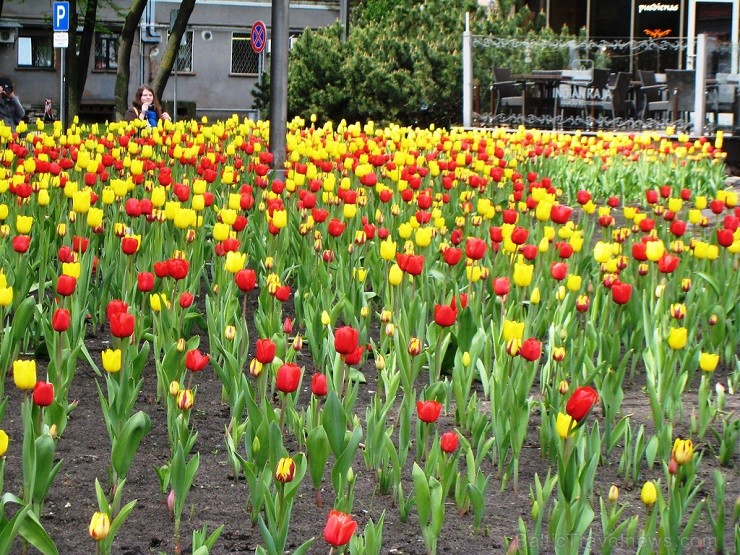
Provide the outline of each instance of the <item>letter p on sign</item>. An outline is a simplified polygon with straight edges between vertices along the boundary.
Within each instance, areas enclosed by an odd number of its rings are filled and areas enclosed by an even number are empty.
[[[53,2],[53,15],[52,13],[53,29],[54,32],[69,32],[69,2],[65,1]]]

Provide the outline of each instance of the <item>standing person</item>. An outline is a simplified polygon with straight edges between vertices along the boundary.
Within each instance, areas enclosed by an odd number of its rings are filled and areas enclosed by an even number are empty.
[[[170,115],[162,110],[161,106],[152,88],[146,85],[142,85],[137,90],[132,101],[132,105],[127,111],[124,116],[124,121],[132,121],[136,119],[147,121],[150,127],[156,127],[159,120],[171,120]]]
[[[21,121],[25,114],[25,110],[21,104],[18,97],[14,92],[13,82],[8,78],[4,77],[0,77],[0,117],[8,127],[9,126],[14,132],[17,124]]]

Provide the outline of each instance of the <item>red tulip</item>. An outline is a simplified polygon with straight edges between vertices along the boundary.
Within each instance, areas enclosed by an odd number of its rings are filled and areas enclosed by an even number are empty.
[[[329,514],[324,531],[324,538],[327,543],[334,547],[339,547],[349,543],[357,527],[357,522],[353,520],[351,515],[336,510],[332,510]]]
[[[460,262],[462,255],[461,249],[454,247],[447,247],[443,252],[443,259],[449,266],[453,266]]]
[[[423,422],[428,423],[436,422],[440,415],[442,404],[435,400],[423,401],[419,400],[416,405],[418,418]]]
[[[534,261],[538,253],[538,246],[530,244],[520,245],[520,251],[524,258],[530,261]]]
[[[276,352],[276,344],[269,339],[263,338],[265,339],[258,339],[256,343],[256,352],[255,357],[261,364],[269,364],[274,360]]]
[[[658,192],[653,189],[651,189],[645,192],[647,204],[657,204],[658,202]]]
[[[164,278],[169,277],[169,269],[167,261],[154,262],[153,266],[154,272],[157,277],[161,279]]]
[[[154,274],[147,272],[139,272],[137,276],[137,284],[139,291],[144,292],[148,292],[152,290],[154,286]]]
[[[126,312],[112,314],[114,315],[109,320],[111,333],[114,337],[123,338],[129,337],[134,333],[135,325],[135,316]]]
[[[71,322],[71,317],[70,313],[67,309],[59,308],[55,310],[52,316],[52,327],[54,331],[58,332],[62,332],[66,331],[69,327]]]
[[[18,235],[13,237],[12,244],[13,250],[18,253],[22,254],[27,252],[29,248],[31,238],[27,235]]]
[[[553,262],[551,265],[551,274],[553,278],[559,281],[563,280],[567,276],[568,268],[567,264],[563,262]]]
[[[487,250],[487,246],[485,241],[479,238],[472,237],[467,240],[465,248],[467,257],[473,260],[481,260],[485,255]]]
[[[106,308],[106,318],[110,321],[114,314],[124,313],[128,312],[128,304],[123,301],[118,299],[114,299],[109,302]]]
[[[255,271],[251,269],[247,268],[238,271],[234,276],[235,281],[238,287],[241,291],[246,292],[253,290],[256,286],[257,281],[257,277]]]
[[[680,220],[676,219],[676,220],[672,221],[669,228],[670,231],[674,236],[679,237],[683,236],[685,234],[687,226],[685,221]]]
[[[335,218],[328,223],[328,233],[333,237],[339,237],[343,232],[346,226],[343,222]]]
[[[612,285],[611,289],[612,293],[612,297],[615,302],[620,305],[626,304],[630,299],[632,292],[632,285],[616,280]]]
[[[730,247],[734,242],[734,236],[733,232],[729,229],[717,229],[717,238],[718,244],[724,247]]]
[[[632,245],[632,254],[633,258],[637,261],[647,261],[646,244],[642,242],[637,242]]]
[[[179,258],[173,258],[167,260],[167,265],[169,276],[176,280],[184,279],[187,275],[189,270],[189,261]]]
[[[583,190],[579,190],[576,197],[579,204],[584,205],[588,203],[591,199],[591,193],[587,191]]]
[[[422,271],[424,262],[424,255],[414,255],[400,254],[400,253],[396,255],[397,262],[401,270],[411,275],[420,275]]]
[[[197,349],[193,349],[186,352],[185,362],[186,368],[193,372],[198,372],[204,369],[208,364],[210,360],[210,356],[207,354],[203,354]]]
[[[587,386],[583,386],[576,389],[571,396],[566,405],[566,413],[578,423],[585,418],[596,404],[599,399],[598,395],[595,389]]]
[[[283,332],[286,334],[291,334],[293,330],[293,320],[290,318],[286,317],[284,320],[283,325]]]
[[[85,253],[89,245],[89,239],[85,237],[82,237],[75,235],[72,240],[72,247],[75,252],[80,253]]]
[[[311,390],[313,395],[321,397],[327,395],[328,391],[327,382],[327,378],[325,374],[315,373],[312,378],[311,386]]]
[[[344,326],[337,329],[335,332],[334,344],[336,352],[342,355],[347,355],[352,353],[357,349],[359,342],[359,331],[349,326]]]
[[[527,240],[529,232],[526,228],[515,227],[511,234],[511,239],[514,244],[520,245],[524,244]]]
[[[136,253],[139,247],[139,240],[134,237],[123,237],[121,241],[121,249],[124,254],[128,255],[132,255]]]
[[[76,278],[65,274],[59,276],[57,283],[56,292],[61,296],[67,296],[71,295],[74,291],[76,287]]]
[[[436,324],[442,327],[448,327],[454,325],[457,315],[457,313],[455,309],[449,305],[443,305],[435,304],[434,311],[434,319]]]
[[[74,262],[75,258],[75,254],[71,247],[65,245],[60,248],[58,252],[58,257],[59,261],[65,263],[69,263]]]
[[[507,295],[510,291],[510,282],[509,278],[505,277],[500,277],[498,278],[494,278],[492,283],[494,292],[497,296],[502,296]]]
[[[364,351],[365,347],[363,346],[358,346],[354,352],[345,355],[341,355],[345,363],[349,366],[355,365],[360,363],[362,359],[362,355]]]
[[[44,381],[38,381],[34,387],[32,396],[33,398],[33,403],[38,406],[45,407],[50,405],[54,399],[54,388],[52,383]]]
[[[661,273],[672,273],[676,269],[678,265],[680,260],[678,257],[665,253],[658,261],[658,268]]]
[[[561,224],[565,224],[570,218],[573,210],[569,207],[564,205],[556,205],[551,208],[550,217],[553,223]]]
[[[290,295],[290,285],[285,284],[276,288],[274,295],[277,300],[281,302],[285,302],[289,299]]]
[[[186,291],[181,294],[179,298],[179,303],[180,307],[184,309],[190,307],[194,301],[194,297],[192,293]]]
[[[455,432],[445,432],[440,439],[440,446],[443,452],[447,453],[451,453],[455,451],[458,447],[459,443],[459,435]]]
[[[293,363],[284,363],[278,370],[276,376],[276,386],[278,390],[284,393],[291,393],[297,390],[301,377],[301,368]]]
[[[542,345],[540,341],[534,338],[528,338],[521,345],[519,353],[525,360],[532,361],[539,359],[541,355]]]

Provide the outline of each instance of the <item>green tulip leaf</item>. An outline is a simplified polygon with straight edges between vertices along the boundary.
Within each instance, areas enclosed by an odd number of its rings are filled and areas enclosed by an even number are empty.
[[[431,505],[431,494],[427,477],[422,468],[414,461],[412,472],[416,505],[420,523],[422,528],[426,527],[430,520],[432,508]]]
[[[343,407],[335,391],[329,393],[322,412],[322,425],[326,432],[332,451],[336,457],[340,456],[344,449],[344,440],[346,428],[346,415]]]
[[[142,439],[149,431],[151,427],[151,419],[145,412],[139,411],[129,418],[115,442],[113,446],[111,458],[113,467],[116,473],[120,477],[125,477],[129,470],[135,454]]]
[[[322,426],[318,426],[309,432],[306,445],[309,470],[314,488],[317,489],[321,486],[325,468],[328,461],[330,448],[328,438],[325,430]]]

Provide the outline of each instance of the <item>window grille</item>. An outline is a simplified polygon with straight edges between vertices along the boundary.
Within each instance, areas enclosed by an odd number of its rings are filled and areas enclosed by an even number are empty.
[[[183,72],[188,73],[193,72],[193,38],[194,34],[193,31],[185,31],[182,38],[176,59],[173,65],[172,72]]]
[[[252,50],[250,34],[246,33],[232,33],[231,74],[257,74],[259,70],[259,55]]]

